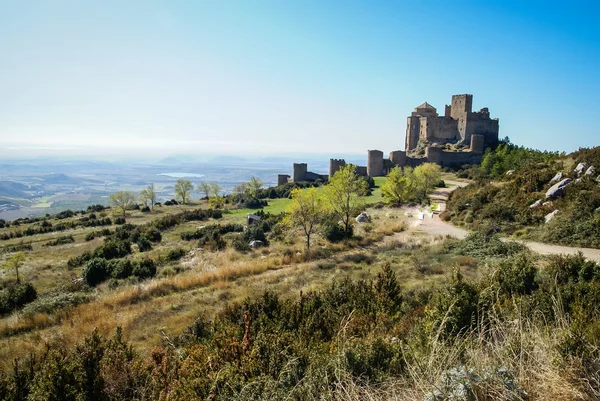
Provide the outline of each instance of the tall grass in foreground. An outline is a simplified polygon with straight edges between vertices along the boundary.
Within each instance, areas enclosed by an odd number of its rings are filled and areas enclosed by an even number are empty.
[[[310,400],[325,399],[350,401],[359,400],[383,401],[388,400],[425,400],[429,401],[446,400],[595,400],[600,399],[600,359],[583,355],[575,356],[566,350],[567,345],[573,338],[568,319],[562,312],[560,305],[555,305],[556,320],[549,325],[541,317],[523,316],[517,311],[513,319],[490,317],[487,324],[478,324],[481,328],[459,336],[453,340],[444,342],[439,339],[439,333],[428,339],[429,345],[426,352],[418,357],[409,344],[405,348],[407,376],[388,380],[377,387],[362,383],[342,369],[336,370],[335,384],[328,395],[308,396]]]

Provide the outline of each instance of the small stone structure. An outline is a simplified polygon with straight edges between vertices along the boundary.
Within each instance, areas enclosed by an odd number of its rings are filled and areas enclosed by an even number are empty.
[[[405,140],[405,151],[396,150],[389,153],[389,158],[384,158],[384,153],[380,150],[367,150],[367,166],[357,166],[356,170],[358,175],[371,177],[386,176],[394,166],[403,167],[407,166],[414,167],[427,162],[436,163],[442,166],[461,166],[467,164],[481,164],[484,150],[487,146],[497,143],[499,131],[499,122],[497,118],[491,120],[488,108],[484,108],[477,112],[472,112],[472,94],[463,94],[452,96],[452,104],[445,107],[445,113],[443,117],[439,116],[435,108],[426,102],[416,108],[408,118]],[[306,163],[293,163],[292,176],[283,174],[278,175],[278,186],[289,182],[312,181],[320,180],[326,181],[341,168],[347,164],[344,159],[330,159],[329,168],[329,174],[325,175],[309,172]],[[442,147],[450,143],[466,150],[448,151]],[[424,153],[418,153],[419,149],[423,150],[424,145]]]

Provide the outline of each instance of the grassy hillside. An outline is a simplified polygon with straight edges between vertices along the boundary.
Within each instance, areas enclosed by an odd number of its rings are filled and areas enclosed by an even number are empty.
[[[591,166],[600,166],[600,148],[583,149],[568,155],[548,154],[530,150],[526,152],[516,147],[511,150],[500,149],[487,155],[481,167],[476,167],[462,173],[476,179],[475,183],[454,192],[442,217],[454,224],[473,229],[481,229],[497,231],[520,238],[526,238],[551,243],[573,246],[600,248],[600,214],[597,210],[600,206],[600,187],[596,173],[586,175],[585,171]],[[567,178],[572,179],[572,183],[566,187],[564,194],[552,199],[546,199],[546,192],[557,182]],[[579,174],[574,171],[578,163],[585,163],[585,170]],[[559,212],[546,224],[546,216],[555,211]],[[522,158],[518,163],[506,162],[517,156]],[[550,181],[559,173],[563,174],[560,180]],[[539,207],[533,204],[540,200]]]
[[[229,202],[223,211],[212,211],[205,200],[191,205],[160,206],[149,212],[131,211],[123,222],[110,209],[92,208],[86,212],[22,221],[0,229],[0,258],[8,264],[20,250],[26,257],[19,270],[22,283],[15,287],[14,271],[7,267],[2,278],[0,304],[16,309],[0,316],[0,382],[0,399],[140,399],[174,400],[185,399],[288,399],[383,400],[446,399],[463,391],[468,399],[592,399],[599,395],[598,380],[598,285],[600,266],[577,257],[541,258],[514,244],[478,232],[461,241],[429,235],[411,227],[403,209],[383,207],[378,189],[363,200],[372,222],[354,225],[354,237],[334,244],[318,234],[310,255],[305,255],[302,235],[281,229],[278,214],[290,201],[286,198],[268,200],[261,225],[250,229],[242,227],[247,213],[257,209],[236,209]],[[262,235],[268,246],[256,250],[240,246]],[[37,298],[31,302],[27,286],[34,288]]]

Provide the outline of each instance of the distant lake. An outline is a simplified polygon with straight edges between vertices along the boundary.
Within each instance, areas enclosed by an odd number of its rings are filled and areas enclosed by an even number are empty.
[[[159,175],[166,176],[174,178],[198,178],[205,177],[205,175],[204,174],[192,173],[182,173],[173,172],[169,173],[162,173],[157,175]]]

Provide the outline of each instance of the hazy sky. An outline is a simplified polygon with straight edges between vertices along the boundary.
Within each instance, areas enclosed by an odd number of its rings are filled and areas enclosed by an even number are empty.
[[[489,107],[492,117],[500,118],[500,137],[509,136],[514,143],[550,150],[572,151],[581,146],[599,146],[600,70],[600,41],[599,6],[591,2],[477,1],[330,1],[326,0],[110,1],[0,1],[0,146],[3,154],[31,146],[48,155],[82,147],[111,148],[138,155],[145,153],[225,153],[332,152],[363,153],[368,149],[403,150],[406,119],[414,107],[427,100],[442,113],[452,94],[473,93],[475,109]]]

